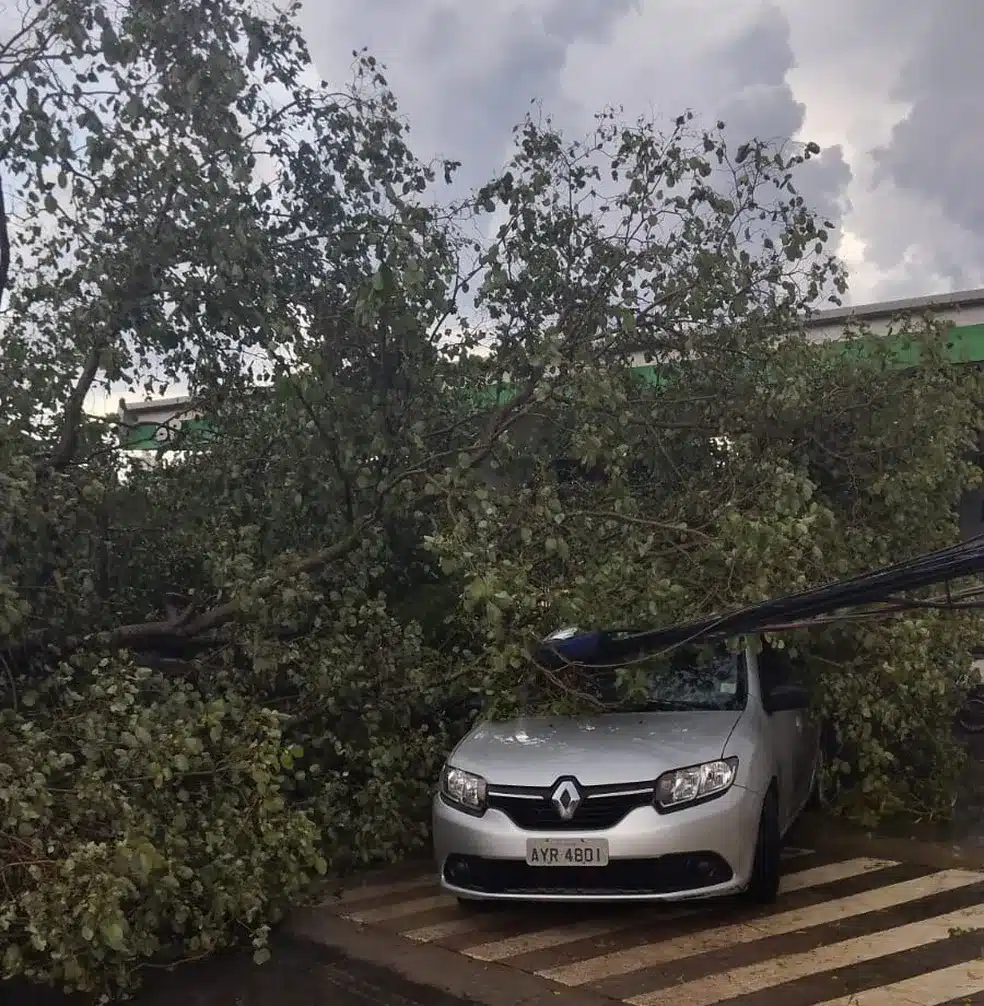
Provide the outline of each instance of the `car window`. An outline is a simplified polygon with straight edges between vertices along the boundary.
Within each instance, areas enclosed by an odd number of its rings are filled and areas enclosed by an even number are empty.
[[[743,708],[746,700],[747,682],[744,656],[731,652],[723,645],[682,647],[663,657],[658,657],[595,673],[593,692],[607,705],[634,711],[684,710],[693,709],[722,710]]]
[[[788,685],[805,686],[806,680],[799,664],[791,658],[787,650],[777,648],[764,641],[757,658],[760,686],[763,694],[768,694],[776,688]]]

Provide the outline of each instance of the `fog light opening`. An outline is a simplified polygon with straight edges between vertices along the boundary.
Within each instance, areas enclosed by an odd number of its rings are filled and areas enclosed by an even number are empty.
[[[471,877],[471,871],[469,862],[464,857],[457,855],[452,855],[446,860],[444,872],[446,877],[449,882],[460,885],[467,883]]]

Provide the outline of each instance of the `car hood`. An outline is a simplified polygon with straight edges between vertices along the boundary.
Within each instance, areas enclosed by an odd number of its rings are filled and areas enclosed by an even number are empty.
[[[533,717],[478,724],[460,743],[449,760],[455,767],[481,775],[492,785],[549,786],[560,776],[571,775],[584,785],[589,786],[653,780],[666,771],[720,758],[741,711],[702,711],[605,714],[593,717]]]

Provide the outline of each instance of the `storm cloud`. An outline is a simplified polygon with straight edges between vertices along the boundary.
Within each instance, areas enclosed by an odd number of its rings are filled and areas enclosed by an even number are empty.
[[[608,39],[614,26],[643,0],[529,0],[508,6],[455,3],[430,0],[410,5],[400,0],[335,0],[322,6],[311,3],[304,10],[303,18],[313,54],[324,76],[337,78],[351,61],[351,50],[365,46],[386,64],[389,79],[410,122],[416,148],[424,156],[436,154],[462,160],[461,182],[478,185],[505,162],[511,149],[511,132],[536,100],[561,120],[576,121],[580,110],[565,99],[559,87],[569,47],[581,39]]]
[[[321,74],[338,81],[348,74],[352,50],[366,45],[384,63],[408,119],[419,154],[451,156],[463,162],[461,185],[476,185],[497,169],[510,153],[512,129],[536,98],[566,131],[576,135],[590,129],[592,113],[607,105],[623,105],[626,115],[653,115],[666,121],[689,108],[706,121],[723,118],[735,142],[753,136],[817,141],[823,152],[800,177],[800,190],[817,211],[838,224],[839,248],[852,269],[851,300],[922,294],[984,282],[984,189],[976,179],[982,144],[984,69],[975,52],[984,27],[984,4],[969,0],[929,6],[920,0],[731,0],[507,0],[494,6],[435,0],[411,4],[389,0],[308,0],[302,20]]]

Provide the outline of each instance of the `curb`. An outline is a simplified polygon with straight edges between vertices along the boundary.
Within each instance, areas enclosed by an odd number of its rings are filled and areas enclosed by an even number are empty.
[[[563,985],[498,963],[481,962],[444,948],[407,939],[397,934],[341,918],[326,907],[299,909],[286,923],[283,932],[289,938],[338,951],[351,958],[388,970],[417,985],[430,987],[463,1000],[483,1006],[544,1006],[562,1001],[565,1006],[612,1006],[613,1000],[596,993]]]

